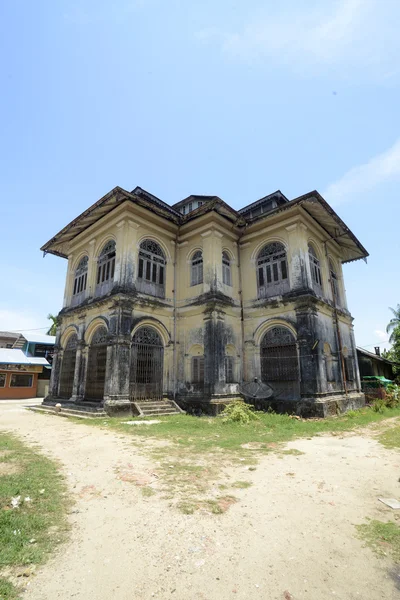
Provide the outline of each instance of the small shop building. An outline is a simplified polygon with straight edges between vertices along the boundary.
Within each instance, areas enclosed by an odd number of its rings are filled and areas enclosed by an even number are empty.
[[[24,399],[36,397],[38,388],[38,381],[44,370],[50,367],[49,362],[43,357],[34,357],[26,356],[22,350],[18,349],[14,349],[0,348],[0,400],[17,399]]]

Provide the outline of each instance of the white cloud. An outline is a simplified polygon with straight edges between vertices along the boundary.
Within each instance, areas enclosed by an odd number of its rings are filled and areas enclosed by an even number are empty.
[[[368,191],[380,184],[400,179],[400,137],[388,150],[374,157],[367,162],[358,166],[352,168],[337,181],[329,185],[323,193],[324,198],[333,205],[336,206],[344,202],[354,199],[355,196]]]
[[[388,339],[389,335],[384,331],[380,330],[375,330],[374,333],[380,342],[384,342],[388,341]]]
[[[315,10],[306,9],[297,2],[285,7],[285,2],[281,3],[279,12],[262,16],[247,23],[241,31],[229,32],[214,27],[198,32],[197,37],[203,41],[216,41],[226,55],[241,59],[253,61],[257,57],[269,60],[264,62],[265,66],[283,64],[302,74],[314,74],[316,69],[326,71],[327,67],[335,67],[335,76],[378,76],[384,79],[394,77],[398,72],[398,51],[400,47],[398,32],[392,24],[400,15],[400,3],[387,1],[371,0],[338,0],[316,4]]]
[[[41,318],[37,315],[24,311],[20,311],[4,309],[0,309],[0,330],[3,331],[30,330],[46,327],[47,318]],[[41,333],[45,333],[46,329],[41,329]]]

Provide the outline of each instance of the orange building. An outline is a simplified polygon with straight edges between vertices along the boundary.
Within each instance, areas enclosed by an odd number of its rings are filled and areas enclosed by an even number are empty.
[[[38,377],[42,372],[44,367],[50,366],[47,360],[42,357],[30,357],[25,355],[21,349],[14,349],[0,348],[0,400],[13,399],[24,399],[36,397],[37,393]]]

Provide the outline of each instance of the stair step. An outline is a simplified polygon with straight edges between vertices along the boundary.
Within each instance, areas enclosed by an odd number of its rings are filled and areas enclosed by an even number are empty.
[[[56,411],[54,407],[46,406],[48,407],[29,407],[30,411],[43,413],[52,414],[59,416],[74,416],[85,419],[91,419],[99,417],[107,417],[107,415],[104,411],[100,412],[81,411],[68,408],[64,408],[60,411]]]

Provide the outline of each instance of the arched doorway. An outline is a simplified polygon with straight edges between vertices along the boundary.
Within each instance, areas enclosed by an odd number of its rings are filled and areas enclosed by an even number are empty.
[[[104,390],[106,370],[107,354],[107,339],[108,333],[106,327],[100,326],[94,333],[90,343],[88,356],[87,379],[86,383],[85,400],[102,401],[104,396]]]
[[[61,368],[60,381],[59,396],[62,398],[71,398],[73,391],[74,376],[75,372],[76,356],[78,338],[74,332],[68,339],[63,352]]]
[[[130,376],[130,395],[132,401],[157,400],[161,400],[163,392],[163,370],[164,348],[160,335],[153,327],[147,326],[143,326],[138,329],[134,335],[132,341],[132,358]]]
[[[262,381],[269,384],[274,388],[276,399],[297,399],[300,394],[299,369],[296,341],[292,333],[288,328],[280,326],[276,326],[267,331],[263,337],[260,345],[261,377]]]

